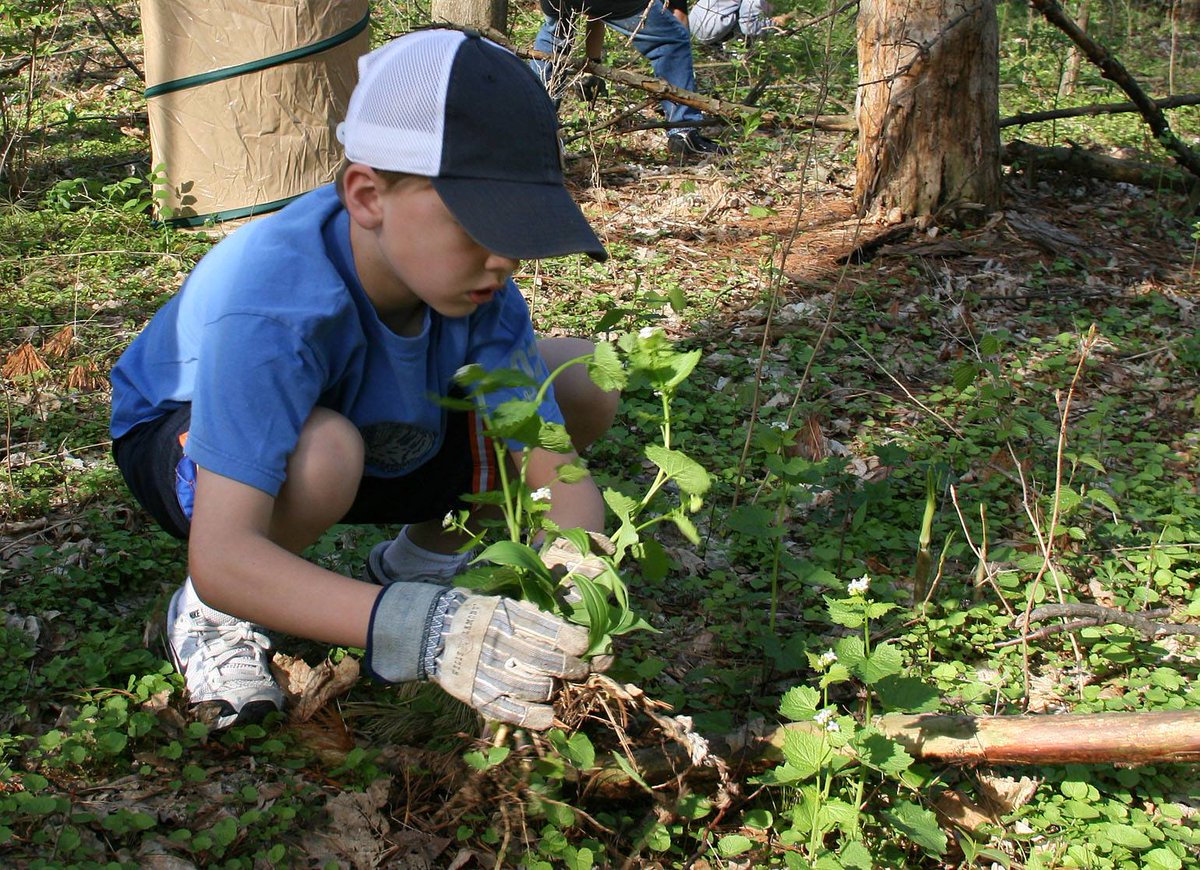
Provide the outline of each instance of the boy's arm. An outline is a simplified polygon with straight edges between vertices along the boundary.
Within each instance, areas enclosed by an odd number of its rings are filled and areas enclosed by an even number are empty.
[[[189,545],[189,568],[200,598],[211,606],[274,630],[337,645],[366,647],[370,614],[380,588],[317,567],[273,542],[270,538],[275,499],[265,492],[199,467]]]
[[[580,528],[601,533],[604,529],[605,507],[601,494],[590,476],[574,483],[567,483],[558,479],[557,467],[574,461],[577,457],[574,453],[557,453],[534,447],[530,455],[527,473],[527,485],[533,490],[548,486],[551,494],[551,507],[547,515],[562,529]],[[517,456],[515,461],[520,462],[522,457]]]

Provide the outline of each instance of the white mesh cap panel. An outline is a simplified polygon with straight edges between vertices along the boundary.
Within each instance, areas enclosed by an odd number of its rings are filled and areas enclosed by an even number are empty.
[[[414,33],[359,58],[359,81],[350,100],[346,121],[339,125],[337,133],[348,159],[380,169],[437,177],[441,164],[446,92],[457,49],[466,37],[462,32],[438,30]]]

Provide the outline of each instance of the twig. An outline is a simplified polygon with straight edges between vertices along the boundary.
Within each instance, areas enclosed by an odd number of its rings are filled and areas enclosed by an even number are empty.
[[[141,81],[145,82],[145,76],[143,72],[124,52],[117,44],[100,17],[94,6],[89,2],[87,6],[90,13],[105,39],[117,54],[125,66],[129,68],[138,78]]]
[[[1048,604],[1037,608],[1017,622],[1024,633],[1022,637],[995,644],[996,648],[1011,646],[1059,633],[1073,631],[1087,627],[1115,624],[1135,629],[1147,640],[1172,635],[1200,636],[1200,626],[1188,624],[1155,622],[1152,617],[1169,615],[1170,609],[1161,609],[1136,613],[1131,613],[1093,604]],[[1046,626],[1034,632],[1028,632],[1029,625],[1049,619],[1076,617],[1074,622]]]
[[[1036,112],[1024,112],[999,120],[999,127],[1004,128],[1060,119],[1108,114],[1140,112],[1139,106],[1132,102],[1093,104],[1088,105]],[[1166,98],[1151,99],[1152,103],[1160,109],[1169,109],[1200,104],[1200,94],[1173,95]]]
[[[1023,505],[1039,544],[1043,559],[1037,574],[1029,586],[1024,618],[1027,625],[1033,609],[1034,599],[1043,578],[1048,571],[1053,579],[1060,603],[1065,603],[1065,595],[1053,560],[1054,542],[1061,511],[1062,479],[1070,406],[1085,364],[1098,339],[1095,324],[1091,325],[1081,344],[1079,359],[1060,412],[1060,425],[1056,448],[1053,504],[1048,528],[1043,532],[1032,503],[1023,471],[1010,442],[1007,446],[1021,480]],[[1025,702],[1028,706],[1031,683],[1030,654],[1028,643],[1022,645],[1022,658],[1025,683]],[[1075,638],[1071,639],[1077,665],[1082,662],[1082,653]]]

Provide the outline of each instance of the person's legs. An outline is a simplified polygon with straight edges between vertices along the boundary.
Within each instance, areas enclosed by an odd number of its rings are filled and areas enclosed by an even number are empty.
[[[642,14],[618,19],[605,19],[605,24],[632,41],[636,50],[650,62],[655,75],[674,86],[691,91],[696,87],[689,31],[656,0],[652,0]],[[695,121],[702,120],[702,114],[698,109],[664,100],[662,107],[668,122]]]
[[[192,704],[201,705],[201,715],[217,728],[256,721],[282,707],[283,695],[269,669],[270,640],[260,627],[208,606],[197,594],[189,576],[173,595],[167,615],[167,639],[172,657],[185,679]],[[271,540],[297,554],[313,542],[348,510],[363,473],[363,444],[357,430],[344,417],[325,409],[315,409],[303,428],[296,448],[288,462],[285,483],[277,498],[268,533]],[[185,405],[151,424],[140,427],[114,444],[114,455],[135,497],[167,531],[183,539],[189,535],[196,465],[184,454],[191,408]]]
[[[561,55],[570,52],[573,35],[573,23],[571,19],[563,19],[546,16],[534,42],[534,50],[550,55],[552,59],[533,58],[529,60],[529,65],[545,86],[551,98],[556,101],[561,98],[563,89],[558,72],[557,58]]]
[[[730,37],[738,26],[739,8],[737,0],[697,0],[688,13],[691,32],[695,40],[705,45],[715,45]]]

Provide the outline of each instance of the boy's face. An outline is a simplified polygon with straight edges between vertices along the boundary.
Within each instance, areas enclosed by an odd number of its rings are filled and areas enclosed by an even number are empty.
[[[411,177],[387,187],[377,180],[371,198],[373,219],[367,222],[365,244],[353,243],[355,259],[364,288],[386,322],[392,316],[417,313],[423,303],[445,317],[469,316],[478,306],[489,303],[518,267],[520,261],[490,252],[472,239],[449,211],[427,178]]]

